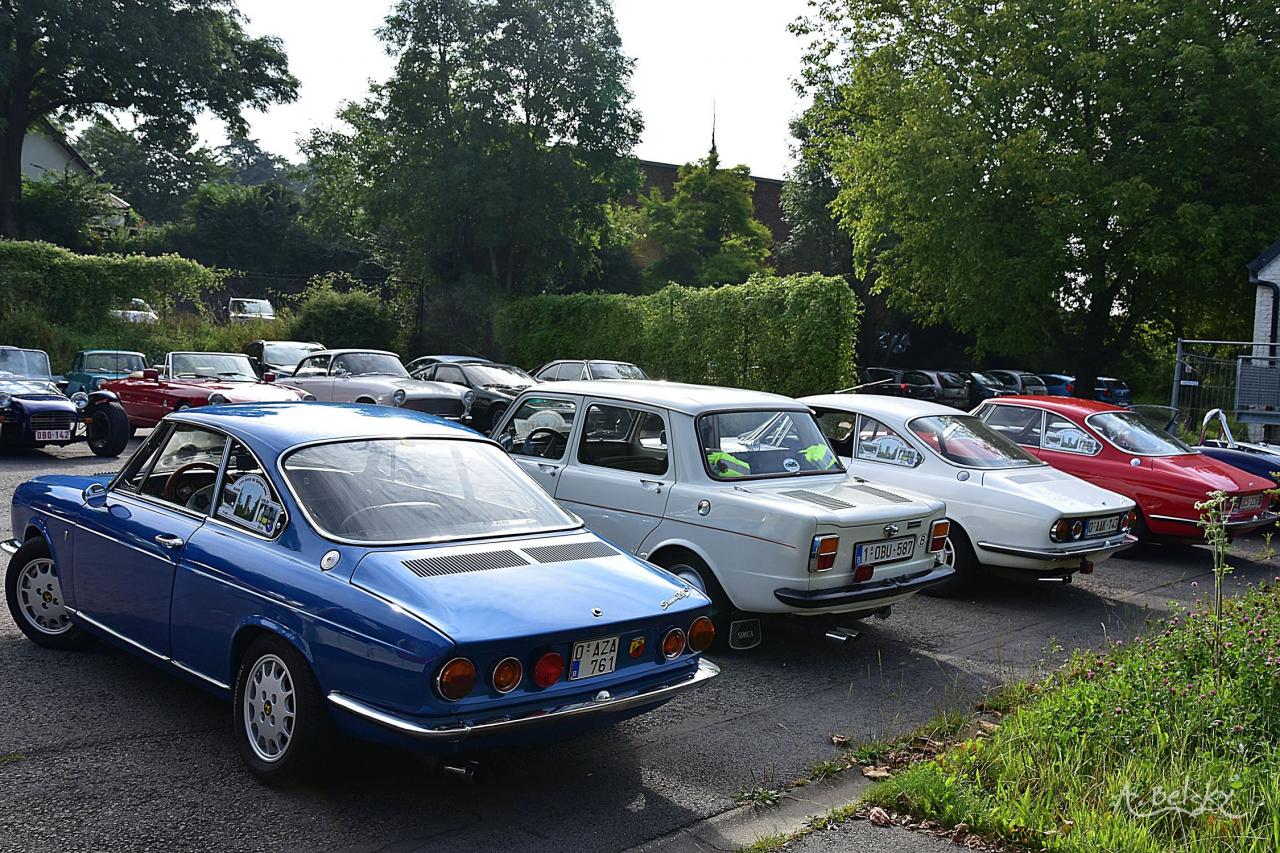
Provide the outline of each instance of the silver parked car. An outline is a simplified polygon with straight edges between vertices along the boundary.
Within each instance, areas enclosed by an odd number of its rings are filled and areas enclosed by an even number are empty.
[[[460,421],[469,421],[471,405],[475,398],[474,391],[453,384],[412,379],[396,354],[384,351],[347,349],[315,352],[300,360],[292,376],[281,380],[279,384],[296,388],[313,395],[321,402],[358,402],[400,407]]]

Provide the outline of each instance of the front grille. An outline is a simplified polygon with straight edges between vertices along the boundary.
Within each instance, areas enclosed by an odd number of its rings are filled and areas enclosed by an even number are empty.
[[[809,502],[830,509],[851,509],[857,506],[840,499],[806,490],[793,490],[782,493],[792,498]]]
[[[877,496],[894,503],[906,503],[911,502],[909,498],[863,483],[852,486],[862,491]]]
[[[469,553],[405,560],[402,564],[420,577],[430,577],[461,573],[509,568],[529,565],[529,561],[513,550],[501,550],[488,552]]]
[[[67,430],[72,428],[72,414],[67,412],[41,412],[30,415],[30,425],[32,430]]]
[[[463,416],[465,409],[463,402],[460,398],[442,397],[431,397],[427,398],[411,398],[406,400],[402,407],[408,409],[436,416],[457,418]]]
[[[609,557],[620,553],[603,542],[597,541],[580,542],[524,548],[521,550],[529,557],[539,563],[550,563]]]

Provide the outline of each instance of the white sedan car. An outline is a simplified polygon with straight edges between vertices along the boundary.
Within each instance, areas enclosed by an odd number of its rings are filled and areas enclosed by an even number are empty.
[[[1068,581],[1075,572],[1092,572],[1094,564],[1137,541],[1129,532],[1136,518],[1134,502],[1051,467],[969,414],[926,401],[879,395],[835,394],[801,398],[815,413],[825,435],[853,473],[944,499],[952,523],[944,559],[957,570],[954,577],[934,591],[957,591],[973,581],[980,565],[1040,578]]]
[[[944,503],[876,486],[849,476],[836,458],[808,408],[790,398],[750,391],[660,382],[599,380],[545,384],[524,390],[491,433],[547,492],[613,545],[664,567],[713,599],[713,617],[732,648],[750,648],[761,641],[760,613],[886,615],[889,607],[953,574],[940,560],[947,531]]]

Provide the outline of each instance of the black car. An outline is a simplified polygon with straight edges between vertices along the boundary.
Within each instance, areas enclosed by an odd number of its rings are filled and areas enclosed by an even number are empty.
[[[318,342],[278,341],[257,340],[248,344],[241,350],[247,355],[256,374],[261,378],[268,372],[274,373],[278,377],[290,377],[301,360],[313,353],[321,351],[326,348]]]
[[[133,432],[127,414],[113,391],[98,389],[91,392],[79,391],[68,398],[54,384],[47,353],[39,350],[0,345],[0,448],[38,449],[49,445],[61,447],[84,441],[96,456],[115,457],[123,452]]]
[[[985,400],[996,397],[1009,396],[1018,393],[987,373],[974,371],[952,371],[966,382],[968,408],[972,409]]]
[[[542,365],[533,372],[533,376],[538,382],[584,380],[645,380],[649,378],[641,368],[628,362],[605,360],[558,360]]]
[[[525,388],[536,383],[535,379],[519,368],[481,360],[470,362],[439,362],[422,367],[411,373],[417,379],[455,384],[471,389],[476,395],[471,407],[474,428],[487,433],[501,417],[513,399]]]
[[[1048,393],[1044,380],[1037,375],[1025,370],[999,369],[991,369],[984,372],[1010,389],[1016,394],[1027,395],[1038,395],[1042,396]]]
[[[938,387],[933,378],[923,371],[883,367],[871,367],[860,371],[861,384],[858,390],[861,393],[906,397],[938,402]]]
[[[936,401],[940,404],[964,410],[971,408],[968,402],[969,398],[969,391],[964,377],[954,371],[928,370],[917,371],[930,378],[935,385]]]

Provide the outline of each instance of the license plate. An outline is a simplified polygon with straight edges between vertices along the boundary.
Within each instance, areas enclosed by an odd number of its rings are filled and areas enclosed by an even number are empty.
[[[618,647],[618,636],[613,636],[594,640],[575,642],[570,667],[569,680],[578,680],[611,673],[615,670]]]
[[[1106,535],[1117,531],[1119,527],[1119,516],[1113,516],[1111,517],[1090,519],[1086,524],[1085,537],[1091,536]]]
[[[916,536],[906,536],[881,542],[865,543],[856,546],[854,565],[875,565],[909,559],[914,555]]]
[[[71,430],[35,430],[35,441],[64,441],[71,439]]]
[[[1262,495],[1257,494],[1241,497],[1238,501],[1238,511],[1254,511],[1260,509],[1262,504]]]

